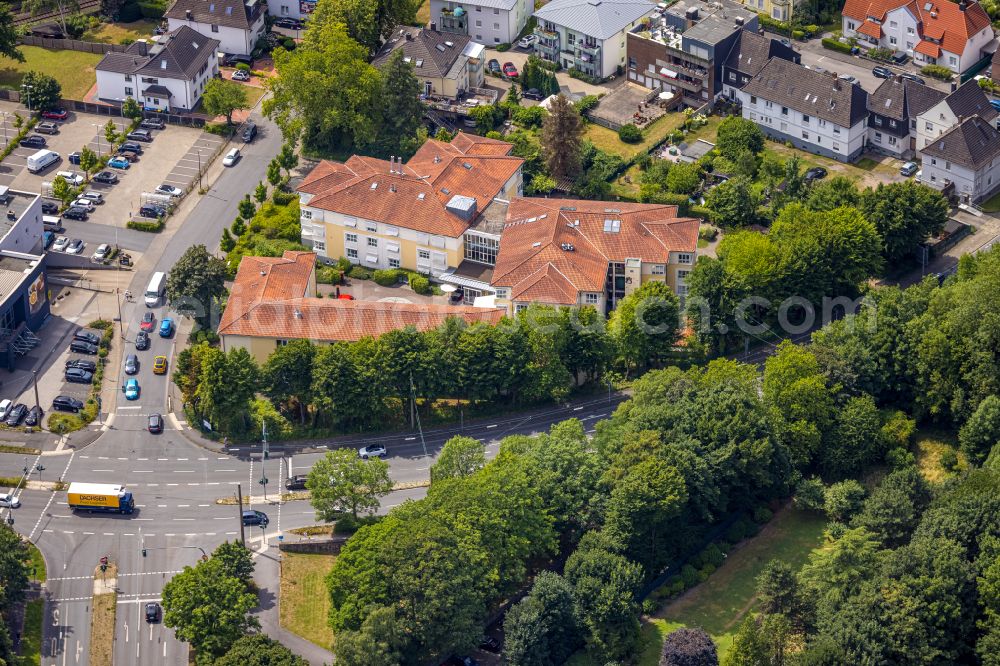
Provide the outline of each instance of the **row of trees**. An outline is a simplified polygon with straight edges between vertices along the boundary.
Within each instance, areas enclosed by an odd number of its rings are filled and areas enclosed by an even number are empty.
[[[20,664],[20,659],[13,649],[13,638],[10,632],[12,613],[17,605],[24,601],[29,581],[29,571],[28,566],[29,556],[27,544],[17,532],[4,521],[0,521],[0,664]]]
[[[290,427],[282,414],[298,423],[352,430],[370,429],[407,416],[414,399],[427,410],[437,399],[454,398],[476,403],[536,404],[565,399],[575,385],[601,380],[612,366],[626,372],[664,363],[678,339],[678,301],[664,283],[648,283],[624,299],[606,326],[604,317],[590,307],[558,309],[536,305],[495,326],[450,319],[436,329],[421,333],[411,327],[388,332],[380,337],[322,345],[299,339],[277,348],[262,366],[258,366],[246,350],[238,348],[225,352],[203,343],[180,352],[173,377],[187,404],[199,418],[205,418],[222,432],[241,432],[266,420],[269,429],[276,434]],[[204,254],[198,262],[181,259],[168,278],[167,290],[172,302],[187,297],[212,301],[221,287],[222,261]]]

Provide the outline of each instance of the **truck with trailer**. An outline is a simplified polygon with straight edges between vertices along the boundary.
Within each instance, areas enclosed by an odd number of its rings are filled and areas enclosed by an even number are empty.
[[[124,485],[71,482],[67,492],[67,502],[70,509],[74,511],[102,512],[111,513],[130,514],[134,512],[135,505],[132,493],[126,490]]]

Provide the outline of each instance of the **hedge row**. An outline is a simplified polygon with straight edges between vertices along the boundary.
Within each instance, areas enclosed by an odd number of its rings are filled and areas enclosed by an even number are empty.
[[[828,49],[841,52],[847,54],[851,54],[853,48],[850,44],[846,44],[834,38],[824,38],[820,41],[824,47]]]
[[[145,232],[158,233],[165,227],[164,220],[161,218],[155,221],[149,221],[129,220],[127,223],[127,228]]]

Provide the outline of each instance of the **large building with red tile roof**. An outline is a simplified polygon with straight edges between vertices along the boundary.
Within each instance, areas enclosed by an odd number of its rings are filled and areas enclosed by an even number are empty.
[[[437,277],[456,268],[471,251],[468,246],[490,246],[494,257],[504,213],[495,209],[523,192],[522,159],[511,155],[512,144],[459,132],[449,143],[428,139],[409,161],[353,156],[343,163],[323,161],[299,185],[303,244],[314,250],[321,261],[334,261],[341,257],[371,269],[405,268]]]
[[[419,330],[428,330],[438,326],[450,317],[459,317],[470,323],[481,322],[497,324],[504,314],[502,310],[496,309],[317,298],[315,274],[316,254],[311,252],[286,251],[280,258],[246,256],[242,259],[218,328],[223,349],[245,348],[261,363],[279,346],[295,339],[305,339],[318,343],[358,340],[367,336],[378,336],[392,330],[412,326]]]
[[[510,203],[491,283],[496,293],[496,304],[513,313],[533,302],[560,306],[591,305],[601,312],[609,312],[624,297],[648,281],[667,282],[680,297],[686,294],[685,278],[690,271],[696,258],[699,220],[691,218],[678,218],[676,206],[559,199],[517,198]]]
[[[978,2],[963,0],[954,3],[948,0],[846,0],[842,14],[843,36],[857,38],[863,48],[883,48],[907,54],[919,65],[935,64],[943,66],[957,73],[963,73],[992,52],[994,35],[989,16]]]

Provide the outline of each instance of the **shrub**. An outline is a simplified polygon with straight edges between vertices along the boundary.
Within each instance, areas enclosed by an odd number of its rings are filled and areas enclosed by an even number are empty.
[[[349,275],[352,279],[365,280],[369,280],[373,277],[371,271],[359,265],[352,265]]]
[[[797,30],[792,30],[791,35],[793,39],[798,40],[803,40],[805,37],[805,32],[802,30]]]
[[[167,3],[159,0],[148,0],[150,1],[137,3],[142,17],[150,19],[161,19],[163,16],[167,8]]]
[[[595,95],[586,95],[575,104],[577,110],[581,115],[594,108],[599,104],[599,97]]]
[[[642,602],[641,610],[644,615],[651,615],[655,613],[658,609],[658,605],[655,600],[648,598]]]
[[[285,38],[280,44],[288,51],[293,51],[296,47],[296,42],[291,38]]]
[[[512,44],[508,43],[502,43],[495,46],[495,50],[499,52],[504,52],[510,49]]]
[[[641,142],[643,137],[640,129],[633,124],[629,123],[622,126],[619,130],[618,134],[621,141],[632,144]]]
[[[952,79],[953,72],[946,67],[940,65],[930,64],[922,67],[921,69],[921,73],[930,77],[945,81]]]
[[[891,450],[886,454],[886,463],[894,469],[901,469],[915,465],[915,457],[911,452],[904,448],[899,447]]]
[[[846,44],[836,39],[830,38],[823,38],[821,42],[823,46],[828,49],[850,54],[852,50],[851,44]]]
[[[940,456],[939,460],[941,467],[948,471],[954,471],[957,469],[959,460],[958,459],[957,452],[951,448],[947,448]]]
[[[281,206],[287,205],[297,198],[297,194],[290,192],[286,192],[279,190],[275,190],[272,195],[272,200],[276,205]]]
[[[725,555],[718,545],[712,543],[701,552],[700,557],[705,564],[710,564],[717,568],[725,561]]]
[[[380,286],[393,286],[399,283],[400,279],[400,271],[397,269],[389,269],[385,270],[375,270],[372,277],[373,281]]]
[[[337,268],[330,266],[322,266],[317,269],[317,282],[323,284],[338,285],[342,283],[343,272]]]
[[[743,522],[741,521],[736,521],[727,529],[725,534],[726,540],[732,543],[737,543],[743,540],[746,535]]]
[[[710,563],[705,563],[699,570],[699,576],[702,580],[706,580],[709,576],[717,570],[716,566]]]
[[[685,564],[681,570],[680,576],[685,588],[685,589],[695,586],[699,581],[698,570],[689,564]]]
[[[252,70],[249,64],[241,62],[237,64],[235,68],[237,71],[241,71],[249,73]]]
[[[885,48],[877,48],[868,50],[867,54],[871,59],[884,62],[890,60],[893,54],[893,50]]]
[[[819,511],[824,509],[825,505],[825,488],[821,479],[815,477],[800,480],[796,487],[793,501],[796,507],[804,510]]]
[[[431,287],[429,279],[423,276],[416,275],[410,277],[409,284],[412,290],[417,294],[424,295],[431,293]]]
[[[718,231],[715,227],[707,225],[702,225],[699,229],[699,238],[708,241],[714,241],[718,235]]]
[[[824,531],[825,537],[829,540],[833,541],[842,537],[847,530],[847,525],[844,523],[836,521],[830,521],[827,525]]]
[[[766,507],[761,506],[756,508],[753,513],[753,521],[759,525],[767,524],[773,517],[773,512]]]
[[[145,232],[156,233],[162,231],[164,224],[162,218],[155,221],[148,221],[130,220],[126,223],[127,228]]]
[[[704,206],[698,205],[691,205],[687,212],[690,216],[700,218],[708,222],[715,222],[715,212]]]

